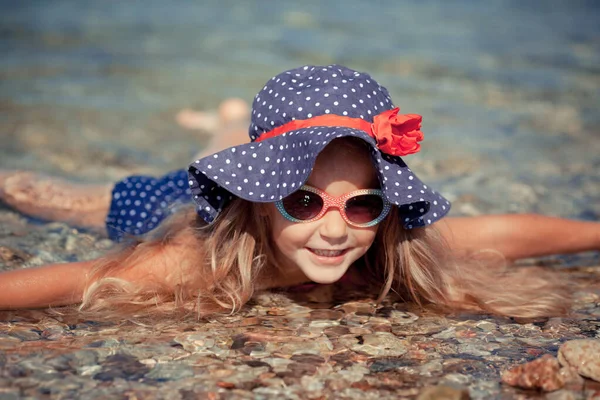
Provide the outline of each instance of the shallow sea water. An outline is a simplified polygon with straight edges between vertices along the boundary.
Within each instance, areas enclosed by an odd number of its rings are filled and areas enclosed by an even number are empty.
[[[86,0],[74,3],[67,1],[3,1],[0,19],[0,137],[2,141],[0,167],[34,169],[85,180],[111,181],[138,170],[157,174],[180,167],[205,144],[207,138],[183,130],[173,123],[174,114],[183,107],[210,109],[229,96],[238,96],[250,101],[269,77],[283,70],[305,64],[339,63],[368,72],[387,88],[403,111],[423,114],[426,139],[421,153],[406,159],[411,166],[452,200],[474,194],[482,203],[474,212],[533,211],[592,219],[600,216],[600,113],[600,6],[594,1],[399,2],[395,1],[248,1],[98,2]]]
[[[423,114],[425,138],[422,153],[405,158],[412,170],[454,202],[453,215],[511,212],[534,212],[600,221],[600,3],[593,1],[426,1],[233,1],[12,1],[0,0],[0,169],[29,169],[80,181],[111,182],[133,173],[159,174],[181,167],[207,144],[208,134],[181,129],[173,117],[181,108],[214,109],[224,99],[235,95],[249,101],[273,74],[299,65],[340,63],[369,73],[388,89],[403,112]],[[386,302],[376,313],[371,302],[347,290],[301,293],[298,298],[266,294],[237,316],[151,325],[67,320],[34,312],[0,313],[0,398],[112,398],[126,396],[141,398],[416,398],[423,387],[441,383],[467,389],[472,398],[541,398],[541,393],[517,390],[500,384],[500,372],[546,353],[553,354],[566,339],[600,338],[600,286],[598,253],[545,260],[581,283],[571,317],[526,322],[481,315],[445,315],[401,303]],[[81,231],[65,224],[30,220],[0,204],[0,270],[93,258],[112,246],[102,233]],[[600,393],[600,384],[588,382],[558,391],[553,398],[582,398]]]

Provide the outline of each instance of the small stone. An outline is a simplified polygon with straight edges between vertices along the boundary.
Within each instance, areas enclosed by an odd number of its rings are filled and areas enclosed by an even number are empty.
[[[600,340],[586,339],[574,340],[564,343],[560,348],[558,354],[558,359],[561,365],[572,368],[578,373],[583,376],[594,380],[600,383]]]
[[[418,395],[417,400],[466,400],[470,399],[469,393],[467,389],[463,388],[457,388],[449,386],[441,385],[436,386],[427,387]]]
[[[305,341],[292,341],[285,343],[274,343],[272,342],[266,343],[265,351],[272,353],[277,351],[283,354],[297,355],[300,354],[313,354],[318,355],[333,350],[333,345],[326,336],[322,336]]]
[[[23,398],[20,394],[20,390],[17,388],[7,388],[5,389],[0,389],[0,399],[5,400],[19,400]]]
[[[49,366],[53,368],[58,371],[70,371],[75,369],[79,365],[77,358],[76,353],[71,353],[67,354],[60,355],[56,357],[50,358],[45,361],[45,365]]]
[[[458,385],[459,386],[466,386],[471,383],[472,379],[472,375],[467,375],[460,373],[451,373],[443,376],[441,380],[443,385],[454,386]]]
[[[94,375],[102,370],[102,367],[99,365],[92,365],[90,366],[86,366],[80,367],[76,369],[77,373],[82,376],[87,376]]]
[[[351,349],[358,352],[365,353],[371,356],[396,357],[403,355],[407,352],[406,342],[387,332],[376,332],[371,334],[362,335],[357,338],[358,342],[351,347]]]
[[[547,392],[555,391],[563,387],[565,383],[564,378],[560,373],[560,366],[557,359],[550,355],[544,355],[544,356],[531,362],[514,367],[502,374],[502,381],[508,385],[515,386],[527,389],[540,389]]]
[[[331,391],[337,392],[343,389],[348,387],[349,384],[347,380],[341,379],[331,379],[327,381],[327,385],[328,389],[333,390]]]
[[[106,358],[106,359],[102,364],[102,370],[98,373],[94,375],[93,379],[104,381],[112,381],[119,378],[124,380],[135,381],[141,379],[149,371],[148,367],[138,361],[138,359],[133,356],[125,354],[116,354]]]
[[[315,310],[310,312],[309,319],[314,320],[312,321],[321,320],[338,320],[342,318],[344,314],[340,311],[338,310],[320,309],[319,310]]]
[[[458,352],[478,357],[485,357],[490,355],[491,353],[484,348],[484,347],[489,344],[485,343],[479,343],[475,344],[471,343],[466,343],[458,345]],[[492,347],[498,347],[497,345]]]
[[[297,355],[293,355],[290,359],[297,362],[301,363],[316,364],[321,364],[325,363],[325,359],[321,356],[320,355],[308,354],[295,354]]]
[[[315,320],[310,322],[309,327],[314,328],[327,328],[334,327],[340,325],[340,321],[330,320]]]
[[[574,368],[570,367],[562,367],[559,372],[563,378],[565,385],[580,387],[584,384],[584,378],[580,375],[578,373]]]
[[[91,348],[111,348],[118,347],[122,344],[116,339],[110,338],[107,338],[109,339],[96,341],[88,344],[86,347]]]
[[[318,391],[322,390],[324,386],[322,381],[320,378],[306,375],[305,375],[301,378],[300,382],[304,390],[311,392]]]
[[[419,363],[414,360],[402,358],[381,358],[375,360],[370,366],[370,371],[374,373],[384,372],[404,367],[413,367]]]
[[[348,327],[342,326],[333,326],[323,330],[323,333],[329,337],[329,338],[333,338],[336,337],[350,333],[350,329]]]
[[[456,329],[455,327],[451,327],[431,336],[436,339],[448,339],[455,338],[456,336]]]
[[[40,335],[39,333],[26,328],[25,329],[18,327],[9,332],[8,334],[13,337],[17,338],[23,341],[35,341],[40,339]]]
[[[178,380],[189,377],[194,376],[194,372],[190,367],[183,364],[177,363],[170,364],[156,364],[144,377],[147,379],[153,379],[159,381],[173,381]]]
[[[476,327],[481,330],[486,332],[490,332],[495,330],[497,329],[497,325],[491,322],[487,321],[481,321],[476,324]]]
[[[430,376],[434,373],[440,372],[443,371],[443,367],[441,362],[437,360],[433,360],[424,364],[419,367],[419,370],[422,375]]]
[[[551,393],[546,394],[546,399],[549,400],[575,400],[581,397],[577,395],[576,394],[569,390],[562,389]]]
[[[347,314],[356,313],[362,315],[367,315],[369,316],[374,314],[376,310],[374,304],[369,302],[347,302],[338,307],[342,310]]]
[[[22,368],[29,373],[32,372],[38,372],[44,374],[52,374],[56,372],[55,368],[40,361],[40,359],[29,358],[19,362],[18,366]]]
[[[361,381],[364,377],[366,375],[370,373],[369,369],[363,366],[359,365],[353,365],[346,369],[338,371],[338,374],[345,380],[351,383],[355,383]]]
[[[8,334],[0,334],[0,348],[5,347],[3,346],[9,347],[13,347],[11,346],[15,344],[21,342],[21,339],[7,335]]]
[[[51,327],[47,327],[42,331],[41,336],[43,339],[53,341],[59,340],[65,336],[65,330],[60,326],[49,326]]]
[[[388,315],[386,317],[392,325],[397,325],[412,324],[416,322],[419,318],[419,317],[413,313],[395,310],[390,310]]]
[[[12,268],[22,265],[24,263],[32,257],[31,255],[25,252],[18,249],[6,246],[0,246],[0,262],[5,265]]]

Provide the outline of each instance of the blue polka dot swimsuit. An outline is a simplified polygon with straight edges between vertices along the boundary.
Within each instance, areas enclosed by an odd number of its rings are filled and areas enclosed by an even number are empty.
[[[147,176],[130,176],[119,182],[113,187],[111,205],[106,221],[107,231],[110,238],[115,241],[121,241],[124,237],[142,235],[154,229],[160,222],[173,213],[182,205],[190,203],[192,199],[188,183],[186,170],[177,170],[158,178]]]

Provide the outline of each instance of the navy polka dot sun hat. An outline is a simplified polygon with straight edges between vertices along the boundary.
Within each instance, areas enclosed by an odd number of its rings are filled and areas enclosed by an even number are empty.
[[[389,201],[399,207],[403,225],[408,229],[429,225],[443,217],[450,210],[450,202],[419,180],[400,157],[418,152],[423,135],[420,130],[421,117],[415,114],[401,115],[393,105],[387,90],[368,75],[337,65],[324,66],[306,66],[284,72],[270,79],[254,99],[249,132],[251,142],[224,150],[193,162],[188,169],[189,184],[199,215],[210,224],[234,197],[256,202],[276,202],[297,190],[307,181],[319,153],[334,139],[344,137],[358,137],[370,145],[372,159],[378,173],[381,189]]]

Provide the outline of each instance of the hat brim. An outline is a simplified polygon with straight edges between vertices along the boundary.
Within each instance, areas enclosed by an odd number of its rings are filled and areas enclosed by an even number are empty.
[[[377,172],[382,191],[390,202],[400,208],[403,224],[407,229],[428,225],[438,220],[448,213],[451,204],[446,199],[423,183],[408,167],[400,157],[383,154],[378,150],[374,139],[361,130],[344,127],[312,127],[289,132],[260,142],[253,142],[229,148],[193,162],[188,168],[189,184],[199,215],[209,223],[213,221],[234,196],[253,202],[275,202],[298,190],[308,179],[320,152],[333,140],[344,137],[358,137],[370,145],[373,164]]]

